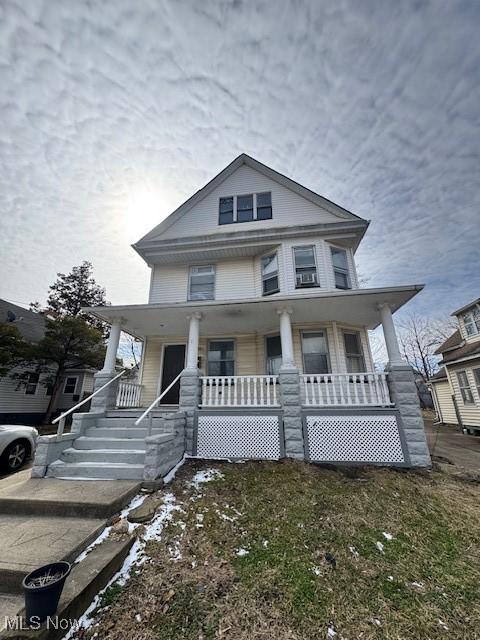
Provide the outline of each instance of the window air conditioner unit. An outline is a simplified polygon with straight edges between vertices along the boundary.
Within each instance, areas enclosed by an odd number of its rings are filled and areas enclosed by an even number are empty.
[[[297,274],[296,279],[296,283],[297,287],[316,285],[317,283],[317,274],[313,272],[311,273],[305,273]]]

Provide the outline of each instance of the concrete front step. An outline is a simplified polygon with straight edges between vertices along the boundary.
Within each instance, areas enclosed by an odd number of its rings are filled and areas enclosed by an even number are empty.
[[[106,418],[130,418],[137,419],[145,411],[147,407],[141,407],[143,408],[129,409],[119,409],[109,410],[105,413]],[[178,406],[172,405],[165,405],[151,411],[151,415],[154,417],[158,417],[164,414],[169,414],[173,412],[178,411]]]
[[[104,462],[81,462],[69,463],[58,460],[50,464],[47,473],[47,477],[65,478],[104,479],[118,480],[116,479],[129,480],[140,480],[143,478],[144,464],[131,464]]]
[[[148,432],[147,428],[119,427],[113,427],[94,427],[88,428],[85,432],[85,437],[102,438],[122,438],[143,439],[147,436]],[[152,434],[161,432],[157,429],[152,429]]]
[[[131,464],[143,464],[145,457],[145,451],[139,450],[135,450],[103,449],[87,450],[68,448],[61,454],[61,460],[68,463],[83,462],[99,462]]]
[[[119,438],[105,437],[101,438],[97,437],[93,437],[81,436],[74,441],[74,448],[84,450],[97,450],[102,449],[119,450],[145,450],[145,442],[144,438]]]

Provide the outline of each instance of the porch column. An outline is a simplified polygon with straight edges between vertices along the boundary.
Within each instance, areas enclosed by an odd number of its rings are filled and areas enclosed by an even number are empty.
[[[384,337],[390,365],[405,365],[405,362],[402,357],[400,351],[397,336],[390,306],[387,304],[381,304],[379,307]]]
[[[385,340],[389,361],[386,370],[391,399],[399,413],[399,429],[403,432],[409,459],[407,463],[414,467],[426,467],[431,465],[430,455],[425,436],[424,427],[417,390],[412,369],[403,359],[401,355],[392,316],[391,307],[387,304],[381,304],[379,308]]]
[[[116,319],[112,322],[107,345],[103,369],[102,368],[102,373],[112,373],[115,371],[116,359],[119,343],[121,331],[121,319]]]
[[[116,373],[115,369],[122,324],[122,318],[112,320],[105,356],[103,369],[94,375],[94,390],[95,392],[115,377]],[[117,380],[108,386],[91,400],[90,412],[103,412],[116,406],[117,393],[120,380]]]
[[[195,413],[198,408],[201,390],[200,372],[198,368],[198,353],[201,313],[197,312],[188,317],[189,321],[189,330],[186,366],[181,375],[180,382],[180,390],[179,409],[185,413],[185,449],[187,454],[193,454],[193,436],[195,417]]]
[[[189,318],[189,332],[187,352],[187,356],[186,369],[191,370],[197,370],[198,366],[198,357],[199,337],[201,313],[193,313]]]
[[[292,309],[281,309],[277,311],[280,317],[280,333],[282,353],[282,369],[289,369],[296,368],[294,358],[293,343],[291,321],[290,317],[292,312]]]
[[[291,319],[292,310],[288,308],[277,309],[280,320],[280,333],[282,353],[282,365],[279,371],[280,398],[282,406],[285,441],[285,452],[287,457],[300,459],[304,459],[304,445],[303,438],[299,372],[294,359]]]

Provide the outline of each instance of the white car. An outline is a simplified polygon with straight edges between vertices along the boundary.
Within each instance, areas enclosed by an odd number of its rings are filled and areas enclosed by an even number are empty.
[[[38,431],[33,427],[21,425],[0,425],[0,466],[2,471],[14,472],[21,468],[24,463],[34,455],[38,435]]]

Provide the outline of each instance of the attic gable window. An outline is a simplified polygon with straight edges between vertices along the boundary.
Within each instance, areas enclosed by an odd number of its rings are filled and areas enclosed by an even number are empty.
[[[472,336],[480,333],[480,309],[476,309],[472,311],[467,313],[463,317],[465,329],[468,336]]]
[[[272,219],[272,203],[271,192],[263,192],[256,194],[248,194],[233,196],[227,196],[219,198],[219,225]]]

